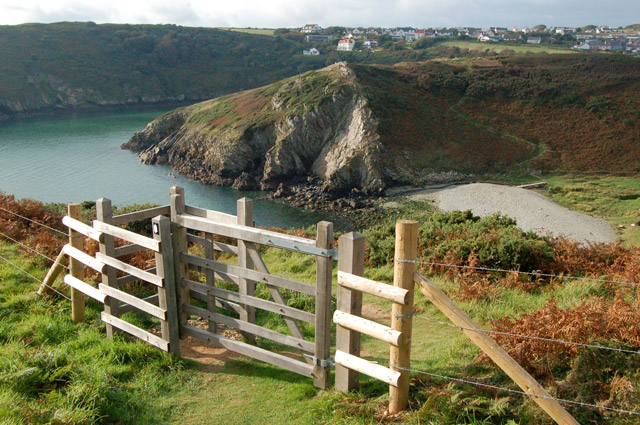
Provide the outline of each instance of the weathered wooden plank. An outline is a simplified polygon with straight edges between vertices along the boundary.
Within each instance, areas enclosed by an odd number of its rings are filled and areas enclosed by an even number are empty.
[[[123,304],[119,306],[119,314],[123,314],[136,310],[134,306],[126,304]],[[154,295],[150,296],[143,299],[141,300],[154,305],[158,305],[159,302],[157,293]]]
[[[169,343],[161,338],[151,333],[137,327],[123,320],[108,314],[105,312],[101,312],[101,320],[108,324],[132,335],[164,351],[168,351]]]
[[[140,279],[153,284],[162,288],[163,284],[163,279],[154,274],[145,271],[123,262],[114,258],[109,257],[101,253],[96,253],[97,259],[112,267],[121,271],[128,274],[135,276]]]
[[[307,253],[311,255],[319,255],[322,251],[328,256],[332,255],[328,251],[324,251],[315,247],[315,241],[309,239],[283,234],[276,232],[240,225],[217,223],[204,218],[185,215],[179,215],[177,218],[179,225],[195,230],[233,238],[269,246],[272,246],[293,251]]]
[[[315,295],[316,286],[261,272],[207,259],[183,253],[181,257],[183,261],[189,264],[212,270],[216,272],[230,274],[243,278],[249,279],[256,282],[262,282],[266,284],[299,292],[311,295]]]
[[[383,366],[376,364],[344,352],[337,350],[335,354],[335,364],[362,373],[386,383],[397,388],[400,377],[400,373]]]
[[[215,260],[215,251],[213,248],[214,236],[207,233],[205,236],[205,244],[204,249],[205,253],[205,257],[212,260]],[[216,286],[215,273],[211,270],[206,270],[205,275],[205,281],[208,286]],[[207,309],[211,312],[216,312],[216,300],[214,296],[207,295]],[[216,333],[217,325],[215,321],[209,319],[208,324],[208,330],[213,333]]]
[[[50,295],[54,293],[51,288],[55,280],[69,263],[69,258],[62,249],[52,266],[45,277],[40,286],[37,293],[41,295],[45,293],[50,294]]]
[[[101,198],[96,201],[96,218],[103,223],[111,224],[113,216],[113,208],[110,200],[106,198]],[[113,235],[105,234],[103,243],[99,244],[99,252],[110,257],[115,257],[115,241]],[[101,278],[102,284],[116,288],[118,288],[119,284],[116,271],[113,267],[107,267]],[[120,316],[119,306],[119,302],[109,297],[104,304],[104,311],[108,314],[116,317]],[[112,338],[114,334],[114,329],[110,324],[105,325],[107,337]]]
[[[162,278],[164,282],[164,286],[158,289],[158,298],[159,302],[158,306],[162,309],[166,310],[166,320],[161,320],[161,331],[162,337],[165,341],[169,341],[169,352],[173,355],[179,357],[180,355],[178,310],[177,291],[175,280],[175,271],[173,265],[173,250],[171,238],[171,226],[170,219],[162,216],[152,218],[153,238],[161,242],[161,252],[155,254],[155,261],[158,272],[158,277]]]
[[[210,219],[221,223],[232,224],[236,224],[237,220],[237,217],[233,215],[211,210],[204,209],[189,205],[185,205],[185,213],[198,217]]]
[[[240,239],[237,241],[238,249],[238,272],[234,273],[239,277],[238,293],[250,296],[255,296],[256,285],[255,281],[246,278],[244,273],[254,269],[254,265],[247,251],[246,242]],[[253,203],[251,199],[244,197],[237,200],[237,224],[250,227],[253,225]],[[239,316],[241,320],[250,323],[255,323],[256,319],[256,313],[254,307],[247,305],[241,305],[243,309]],[[242,333],[249,344],[255,344],[255,336],[250,333]],[[223,271],[228,273],[228,269]]]
[[[135,244],[130,244],[128,245],[127,245],[115,248],[114,252],[114,256],[117,257],[121,257],[127,255],[133,254],[144,250],[148,248]]]
[[[99,231],[129,242],[135,244],[142,246],[155,252],[160,252],[160,242],[155,240],[125,229],[96,220],[93,220],[93,227]]]
[[[187,289],[181,283],[183,278],[187,278],[188,274],[187,265],[182,263],[179,256],[183,252],[188,252],[187,229],[178,223],[178,219],[180,215],[185,214],[185,195],[184,188],[177,186],[171,186],[170,191],[171,221],[172,242],[173,248],[175,281],[177,286],[178,301],[178,306],[190,303],[190,295]],[[179,311],[179,325],[187,324],[187,315],[184,311]]]
[[[117,284],[116,287],[117,287],[130,283],[141,280],[141,279],[135,276],[129,275],[127,275],[116,279]],[[156,268],[154,267],[145,270],[143,271],[154,274],[156,273]]]
[[[338,273],[343,272],[361,276],[364,272],[365,244],[365,237],[357,233],[351,232],[340,237],[339,244]],[[337,285],[337,309],[361,317],[362,303],[362,292],[349,289],[341,285]],[[361,336],[359,332],[350,330],[336,325],[336,349],[360,357],[361,341]],[[359,385],[359,372],[346,368],[340,365],[336,365],[335,372],[335,388],[339,391],[349,392]]]
[[[301,350],[308,353],[313,353],[315,348],[315,343],[280,333],[266,328],[224,315],[210,312],[207,310],[192,306],[186,305],[182,307],[190,314],[196,315],[201,317],[207,319],[233,327],[241,331],[251,333],[256,336],[266,338]]]
[[[347,288],[363,292],[401,304],[406,304],[409,296],[409,290],[382,283],[344,272],[338,270],[338,284]]]
[[[113,220],[112,225],[118,226],[132,222],[141,220],[150,219],[159,215],[170,215],[170,205],[165,205],[167,206],[162,206],[134,212],[115,216],[113,216]]]
[[[314,372],[314,386],[323,389],[327,389],[330,385],[330,366],[320,364],[319,362],[328,360],[330,356],[331,332],[331,298],[333,263],[333,258],[316,256],[316,277],[315,330],[315,358],[316,362]],[[318,223],[317,228],[317,239],[316,244],[318,248],[329,250],[333,247],[333,223],[323,221]]]
[[[63,247],[63,252],[70,257],[91,268],[102,274],[105,268],[105,263],[97,259],[92,257],[76,248],[72,247],[72,246],[68,244]],[[76,267],[72,264],[70,268],[75,269]]]
[[[456,325],[465,328],[461,331],[496,363],[524,392],[534,395],[533,400],[559,424],[579,425],[577,421],[555,400],[549,394],[546,390],[501,347],[495,341],[491,336],[481,330],[476,331],[471,329],[480,329],[474,321],[449,298],[444,292],[428,279],[416,272],[413,277],[421,292],[442,312]]]
[[[64,277],[64,282],[68,285],[88,296],[102,303],[105,301],[106,295],[99,290],[69,274]]]
[[[247,242],[246,245],[250,256],[255,266],[259,272],[270,274],[267,266],[259,253],[256,244]],[[284,317],[285,322],[294,337],[304,339],[304,337],[297,322],[294,320],[287,317]],[[277,287],[273,287],[267,284],[267,287],[274,301],[279,304],[286,305],[286,301]],[[312,363],[312,359],[305,358],[308,363]]]
[[[116,299],[136,308],[137,309],[149,314],[162,320],[166,320],[166,310],[127,293],[103,284],[99,284],[99,290],[108,296]]]
[[[337,310],[334,314],[333,319],[334,323],[348,329],[362,333],[396,346],[400,345],[401,332],[396,331],[387,326],[371,321],[361,317]]]
[[[104,235],[102,232],[98,231],[82,222],[66,215],[62,220],[63,224],[79,233],[96,241],[100,242],[104,242]]]
[[[254,359],[276,366],[307,377],[313,377],[313,366],[307,364],[280,354],[274,353],[255,346],[231,339],[188,325],[180,327],[185,335],[209,342],[215,345]]]
[[[63,251],[70,257],[70,265],[69,269],[71,275],[81,281],[84,281],[84,269],[81,262],[87,265],[91,264],[97,266],[94,259],[82,252],[83,246],[83,242],[81,234],[69,227],[69,243],[63,247]],[[84,322],[85,318],[85,303],[83,293],[71,287],[71,311],[72,319],[74,324]],[[82,217],[82,208],[80,204],[76,203],[68,203],[68,215],[79,221]],[[75,255],[68,255],[71,250]],[[101,271],[104,267],[103,265],[100,267]],[[81,257],[85,261],[80,261]]]
[[[239,314],[241,308],[239,304],[224,300],[220,299],[216,299],[216,306]],[[209,295],[195,290],[190,290],[190,294],[192,298],[202,301],[208,301]]]
[[[270,311],[285,316],[311,323],[315,323],[315,315],[311,313],[291,307],[262,299],[245,295],[215,287],[211,287],[187,279],[183,279],[183,285],[192,290],[228,300],[241,304],[247,304],[263,310]]]

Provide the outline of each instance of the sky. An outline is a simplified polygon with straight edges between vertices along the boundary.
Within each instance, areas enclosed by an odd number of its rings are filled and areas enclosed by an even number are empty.
[[[636,0],[221,0],[45,0],[0,0],[0,25],[12,25],[29,22],[92,21],[98,23],[124,23],[175,24],[185,26],[224,27],[293,28],[312,22],[323,26],[367,26],[386,27],[409,26],[422,28],[467,26],[478,27],[498,26],[523,28],[543,24],[549,26],[562,26],[607,25],[614,27],[640,23],[640,1]]]

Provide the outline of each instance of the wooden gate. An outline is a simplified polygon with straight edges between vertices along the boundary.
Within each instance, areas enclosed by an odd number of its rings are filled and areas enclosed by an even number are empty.
[[[175,275],[172,265],[173,255],[170,228],[170,220],[161,214],[169,214],[169,206],[161,207],[113,217],[111,203],[108,199],[99,199],[96,204],[98,218],[91,227],[81,222],[81,208],[79,204],[69,204],[69,215],[64,217],[63,222],[69,229],[70,244],[65,245],[59,257],[59,261],[52,268],[43,285],[53,281],[62,268],[58,264],[68,263],[70,273],[64,277],[64,282],[72,288],[72,316],[75,322],[84,321],[84,295],[89,296],[104,304],[104,310],[101,314],[101,319],[106,325],[108,335],[112,337],[114,327],[163,350],[179,356],[179,342],[175,282]],[[160,319],[160,336],[124,320],[119,316],[133,310],[138,310]],[[123,261],[119,257],[148,249],[155,253],[155,268],[142,270]],[[125,291],[120,287],[136,280],[152,284],[157,293],[143,300]],[[152,218],[153,239],[124,229],[117,226],[134,221]],[[91,268],[102,275],[101,282],[96,289],[84,281],[84,266]],[[99,251],[93,257],[83,251],[82,235],[99,242]],[[115,248],[115,239],[125,241],[126,245]]]
[[[171,189],[171,220],[174,245],[174,260],[178,290],[180,336],[190,336],[314,379],[314,385],[320,388],[328,388],[330,383],[330,345],[331,289],[333,258],[336,252],[333,248],[333,223],[325,222],[318,223],[317,240],[313,240],[255,228],[253,222],[253,208],[251,199],[239,199],[237,216],[186,205],[183,188],[175,187]],[[271,274],[257,249],[259,245],[308,254],[316,257],[316,286]],[[280,289],[286,289],[315,296],[315,314],[288,306]],[[291,335],[287,335],[256,324],[256,308],[283,316]],[[268,339],[295,348],[305,355],[306,361],[299,360],[255,346],[256,337]],[[235,328],[242,332],[247,342],[243,342],[215,333],[218,323]],[[298,325],[299,321],[315,324],[315,341],[306,340]],[[238,256],[238,265],[232,265],[216,260],[215,251]],[[255,297],[256,282],[264,283],[270,294],[271,300]],[[202,329],[188,323],[189,314],[208,320],[208,329]],[[204,256],[197,256],[188,252],[189,243],[204,246]],[[237,285],[237,291],[216,287],[216,278]],[[204,284],[189,278],[192,271],[204,274]],[[237,240],[236,246],[216,241],[214,237]],[[207,302],[207,309],[192,305],[193,298]],[[239,315],[238,319],[217,312],[217,307]]]

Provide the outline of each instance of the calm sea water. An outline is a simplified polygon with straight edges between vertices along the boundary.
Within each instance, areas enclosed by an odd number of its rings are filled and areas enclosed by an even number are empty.
[[[254,198],[254,215],[257,225],[264,226],[300,227],[331,218],[326,215],[293,208],[266,200],[255,199],[259,193],[241,192],[228,188],[203,185],[176,174],[174,178],[170,177],[171,168],[167,166],[149,166],[141,164],[137,156],[130,151],[120,150],[120,145],[164,111],[160,110],[89,113],[23,120],[0,124],[0,191],[14,195],[18,198],[30,198],[46,202],[78,202],[105,197],[111,199],[114,205],[151,202],[165,205],[169,203],[169,188],[174,185],[184,186],[187,204],[234,214],[236,210],[236,200],[245,196]]]

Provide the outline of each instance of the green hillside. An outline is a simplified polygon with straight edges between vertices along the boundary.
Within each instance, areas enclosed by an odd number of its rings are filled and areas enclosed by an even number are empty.
[[[402,63],[392,66],[341,63],[285,79],[264,87],[217,98],[168,113],[144,131],[136,134],[125,147],[140,151],[145,164],[169,163],[179,172],[207,183],[249,189],[274,189],[282,182],[313,176],[324,179],[323,190],[344,193],[354,188],[371,192],[399,184],[418,184],[483,177],[517,179],[545,172],[573,172],[636,173],[640,171],[640,65],[637,58],[619,55],[528,55]]]

